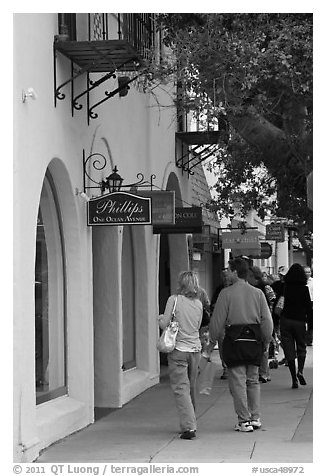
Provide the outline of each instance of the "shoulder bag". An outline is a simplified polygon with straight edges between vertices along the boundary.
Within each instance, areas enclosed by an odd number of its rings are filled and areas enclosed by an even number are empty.
[[[157,347],[158,351],[164,353],[168,353],[172,352],[175,348],[177,334],[179,329],[179,324],[176,320],[175,316],[175,312],[177,300],[177,296],[176,296],[172,310],[171,319],[169,323],[162,333],[158,340]]]
[[[261,334],[260,324],[245,324],[241,325],[230,325],[225,327],[225,336],[223,341],[222,350],[223,359],[228,367],[236,366],[245,364],[248,365],[255,365],[260,366],[261,360],[263,353],[263,344]]]

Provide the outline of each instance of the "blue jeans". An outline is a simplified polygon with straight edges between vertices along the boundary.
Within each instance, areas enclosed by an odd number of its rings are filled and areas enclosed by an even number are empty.
[[[171,387],[173,391],[180,420],[180,428],[182,432],[189,430],[196,430],[197,426],[195,412],[196,381],[201,353],[199,352],[182,352],[176,349],[169,354],[168,355],[168,361],[170,381]]]
[[[238,418],[238,422],[241,423],[260,418],[260,386],[258,378],[259,378],[259,370],[258,366],[252,365],[244,365],[246,364],[240,366],[228,367],[228,379],[230,392],[233,398],[234,408]]]

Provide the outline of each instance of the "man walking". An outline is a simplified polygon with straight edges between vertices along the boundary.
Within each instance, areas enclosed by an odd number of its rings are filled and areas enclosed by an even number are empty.
[[[218,297],[210,323],[209,331],[210,337],[210,349],[214,348],[217,340],[223,340],[223,356],[228,368],[228,379],[230,392],[233,398],[234,408],[238,418],[238,423],[235,427],[235,431],[250,432],[261,427],[259,370],[260,361],[263,350],[270,342],[272,337],[273,323],[270,311],[264,294],[261,290],[250,285],[247,281],[247,277],[249,269],[247,261],[241,258],[236,258],[229,262],[229,276],[233,284],[222,290]],[[232,342],[233,346],[231,350],[227,348],[226,342]]]

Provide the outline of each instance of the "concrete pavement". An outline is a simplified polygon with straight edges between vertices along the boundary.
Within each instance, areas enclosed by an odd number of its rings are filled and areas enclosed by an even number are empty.
[[[162,377],[160,383],[137,397],[122,408],[113,411],[98,420],[92,425],[56,443],[44,450],[36,462],[41,463],[84,463],[88,462],[97,463],[113,462],[126,463],[178,463],[182,462],[215,463],[313,463],[313,419],[312,414],[313,348],[308,346],[305,373],[307,385],[292,390],[289,369],[283,366],[271,370],[272,381],[261,385],[262,429],[249,433],[238,433],[233,430],[236,420],[227,380],[219,380],[222,370],[220,364],[211,395],[199,395],[196,412],[198,421],[197,439],[189,441],[180,439],[178,433],[179,427],[175,404],[166,373]]]

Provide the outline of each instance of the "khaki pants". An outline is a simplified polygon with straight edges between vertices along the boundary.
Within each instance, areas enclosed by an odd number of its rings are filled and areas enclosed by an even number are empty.
[[[260,416],[260,386],[258,378],[259,376],[259,371],[258,366],[244,364],[240,366],[228,367],[228,379],[230,391],[233,398],[234,408],[237,415],[239,423],[246,422],[252,420],[257,420]]]
[[[168,361],[170,381],[171,387],[173,391],[180,420],[180,430],[183,432],[189,430],[196,430],[197,426],[195,412],[196,382],[200,357],[201,356],[200,352],[182,352],[176,349],[168,355]]]

